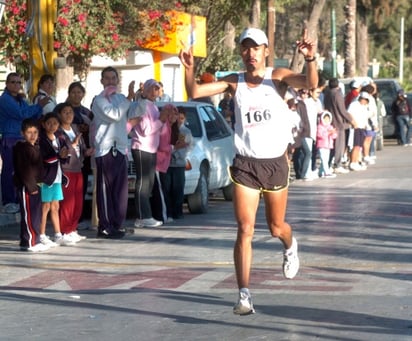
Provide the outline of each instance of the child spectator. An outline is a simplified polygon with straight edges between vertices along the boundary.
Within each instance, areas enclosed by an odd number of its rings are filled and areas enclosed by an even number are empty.
[[[38,252],[45,251],[50,248],[40,242],[41,203],[40,189],[39,184],[41,182],[42,170],[42,158],[38,147],[36,144],[39,133],[37,120],[28,118],[22,121],[21,130],[24,141],[18,141],[13,148],[14,183],[17,189],[17,194],[20,204],[20,212],[21,216],[20,229],[20,247],[22,251]]]
[[[332,119],[332,115],[329,111],[325,111],[321,113],[319,122],[317,126],[316,146],[319,152],[320,160],[321,162],[319,176],[325,178],[333,178],[337,175],[332,173],[329,166],[330,154],[331,149],[333,149],[334,145],[334,141],[337,136],[336,129],[331,125]]]
[[[72,106],[68,103],[61,103],[56,106],[55,110],[60,121],[60,127],[57,133],[58,138],[64,140],[68,148],[70,157],[67,162],[62,164],[62,169],[67,180],[62,189],[63,193],[63,199],[60,204],[59,217],[61,228],[61,232],[65,235],[69,235],[77,242],[86,238],[78,234],[77,230],[78,224],[82,214],[83,206],[83,176],[82,171],[84,156],[90,156],[93,151],[93,148],[87,148],[82,136],[76,125],[72,123],[75,115]]]
[[[63,139],[58,139],[55,134],[59,127],[58,116],[54,113],[46,113],[42,120],[42,129],[40,134],[39,143],[40,149],[43,159],[44,174],[43,175],[43,182],[41,187],[42,215],[40,231],[40,241],[44,244],[53,247],[59,245],[74,245],[76,241],[69,235],[61,235],[59,216],[59,201],[63,199],[62,186],[62,181],[63,175],[60,160],[66,161],[69,156],[69,151]],[[48,214],[49,212],[54,231],[54,242],[49,239],[45,233]]]
[[[368,106],[370,95],[366,92],[360,92],[358,99],[354,101],[349,105],[348,112],[353,118],[355,125],[353,141],[353,146],[350,157],[351,161],[349,166],[350,170],[355,171],[360,171],[365,170],[368,168],[361,163],[362,159],[361,154],[365,136],[365,130],[368,124],[368,116],[369,118]]]
[[[168,216],[174,219],[179,219],[183,218],[184,186],[185,188],[185,177],[186,157],[193,144],[193,138],[190,130],[186,125],[186,113],[184,107],[178,107],[179,116],[177,121],[178,131],[178,141],[175,145],[173,150],[170,164],[167,171],[166,182],[166,187],[165,191],[168,196],[167,202],[171,203],[167,208],[168,212]]]

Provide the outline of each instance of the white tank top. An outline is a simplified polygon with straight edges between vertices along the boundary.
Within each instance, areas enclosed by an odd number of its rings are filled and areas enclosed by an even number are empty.
[[[243,72],[238,74],[238,81],[237,88],[234,99],[235,103],[235,144],[236,152],[243,156],[262,159],[279,157],[284,154],[288,145],[291,141],[293,124],[293,116],[284,100],[280,96],[272,81],[272,68],[267,68],[264,79],[259,86],[250,89],[245,82],[245,73]]]

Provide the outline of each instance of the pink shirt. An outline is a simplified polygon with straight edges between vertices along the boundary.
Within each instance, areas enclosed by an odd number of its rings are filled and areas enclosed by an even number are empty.
[[[143,111],[133,116],[140,116],[141,114],[141,119],[138,124],[133,127],[130,134],[131,134],[132,140],[131,148],[141,150],[150,153],[156,153],[159,147],[160,133],[164,123],[159,120],[160,113],[157,107],[152,101],[145,99],[139,100],[144,102],[140,103],[136,110]]]
[[[171,143],[171,126],[168,120],[163,126],[160,133],[160,137],[159,146],[157,151],[157,155],[156,170],[163,173],[166,173],[168,168],[170,164],[172,151],[173,149]]]

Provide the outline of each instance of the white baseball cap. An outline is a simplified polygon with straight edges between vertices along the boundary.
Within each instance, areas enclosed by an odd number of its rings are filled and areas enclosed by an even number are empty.
[[[368,92],[364,91],[362,91],[361,93],[360,91],[359,98],[360,99],[367,99],[368,101],[370,100],[370,96]]]
[[[268,39],[266,35],[262,30],[255,28],[248,28],[244,30],[240,36],[239,41],[241,43],[246,39],[250,39],[254,41],[257,45],[261,45],[264,44],[268,47]]]

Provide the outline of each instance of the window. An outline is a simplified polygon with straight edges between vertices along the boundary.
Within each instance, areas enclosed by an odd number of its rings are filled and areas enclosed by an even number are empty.
[[[211,106],[205,106],[199,108],[200,116],[204,123],[207,137],[210,140],[218,139],[226,137],[231,135],[230,129],[227,126],[222,116]]]

